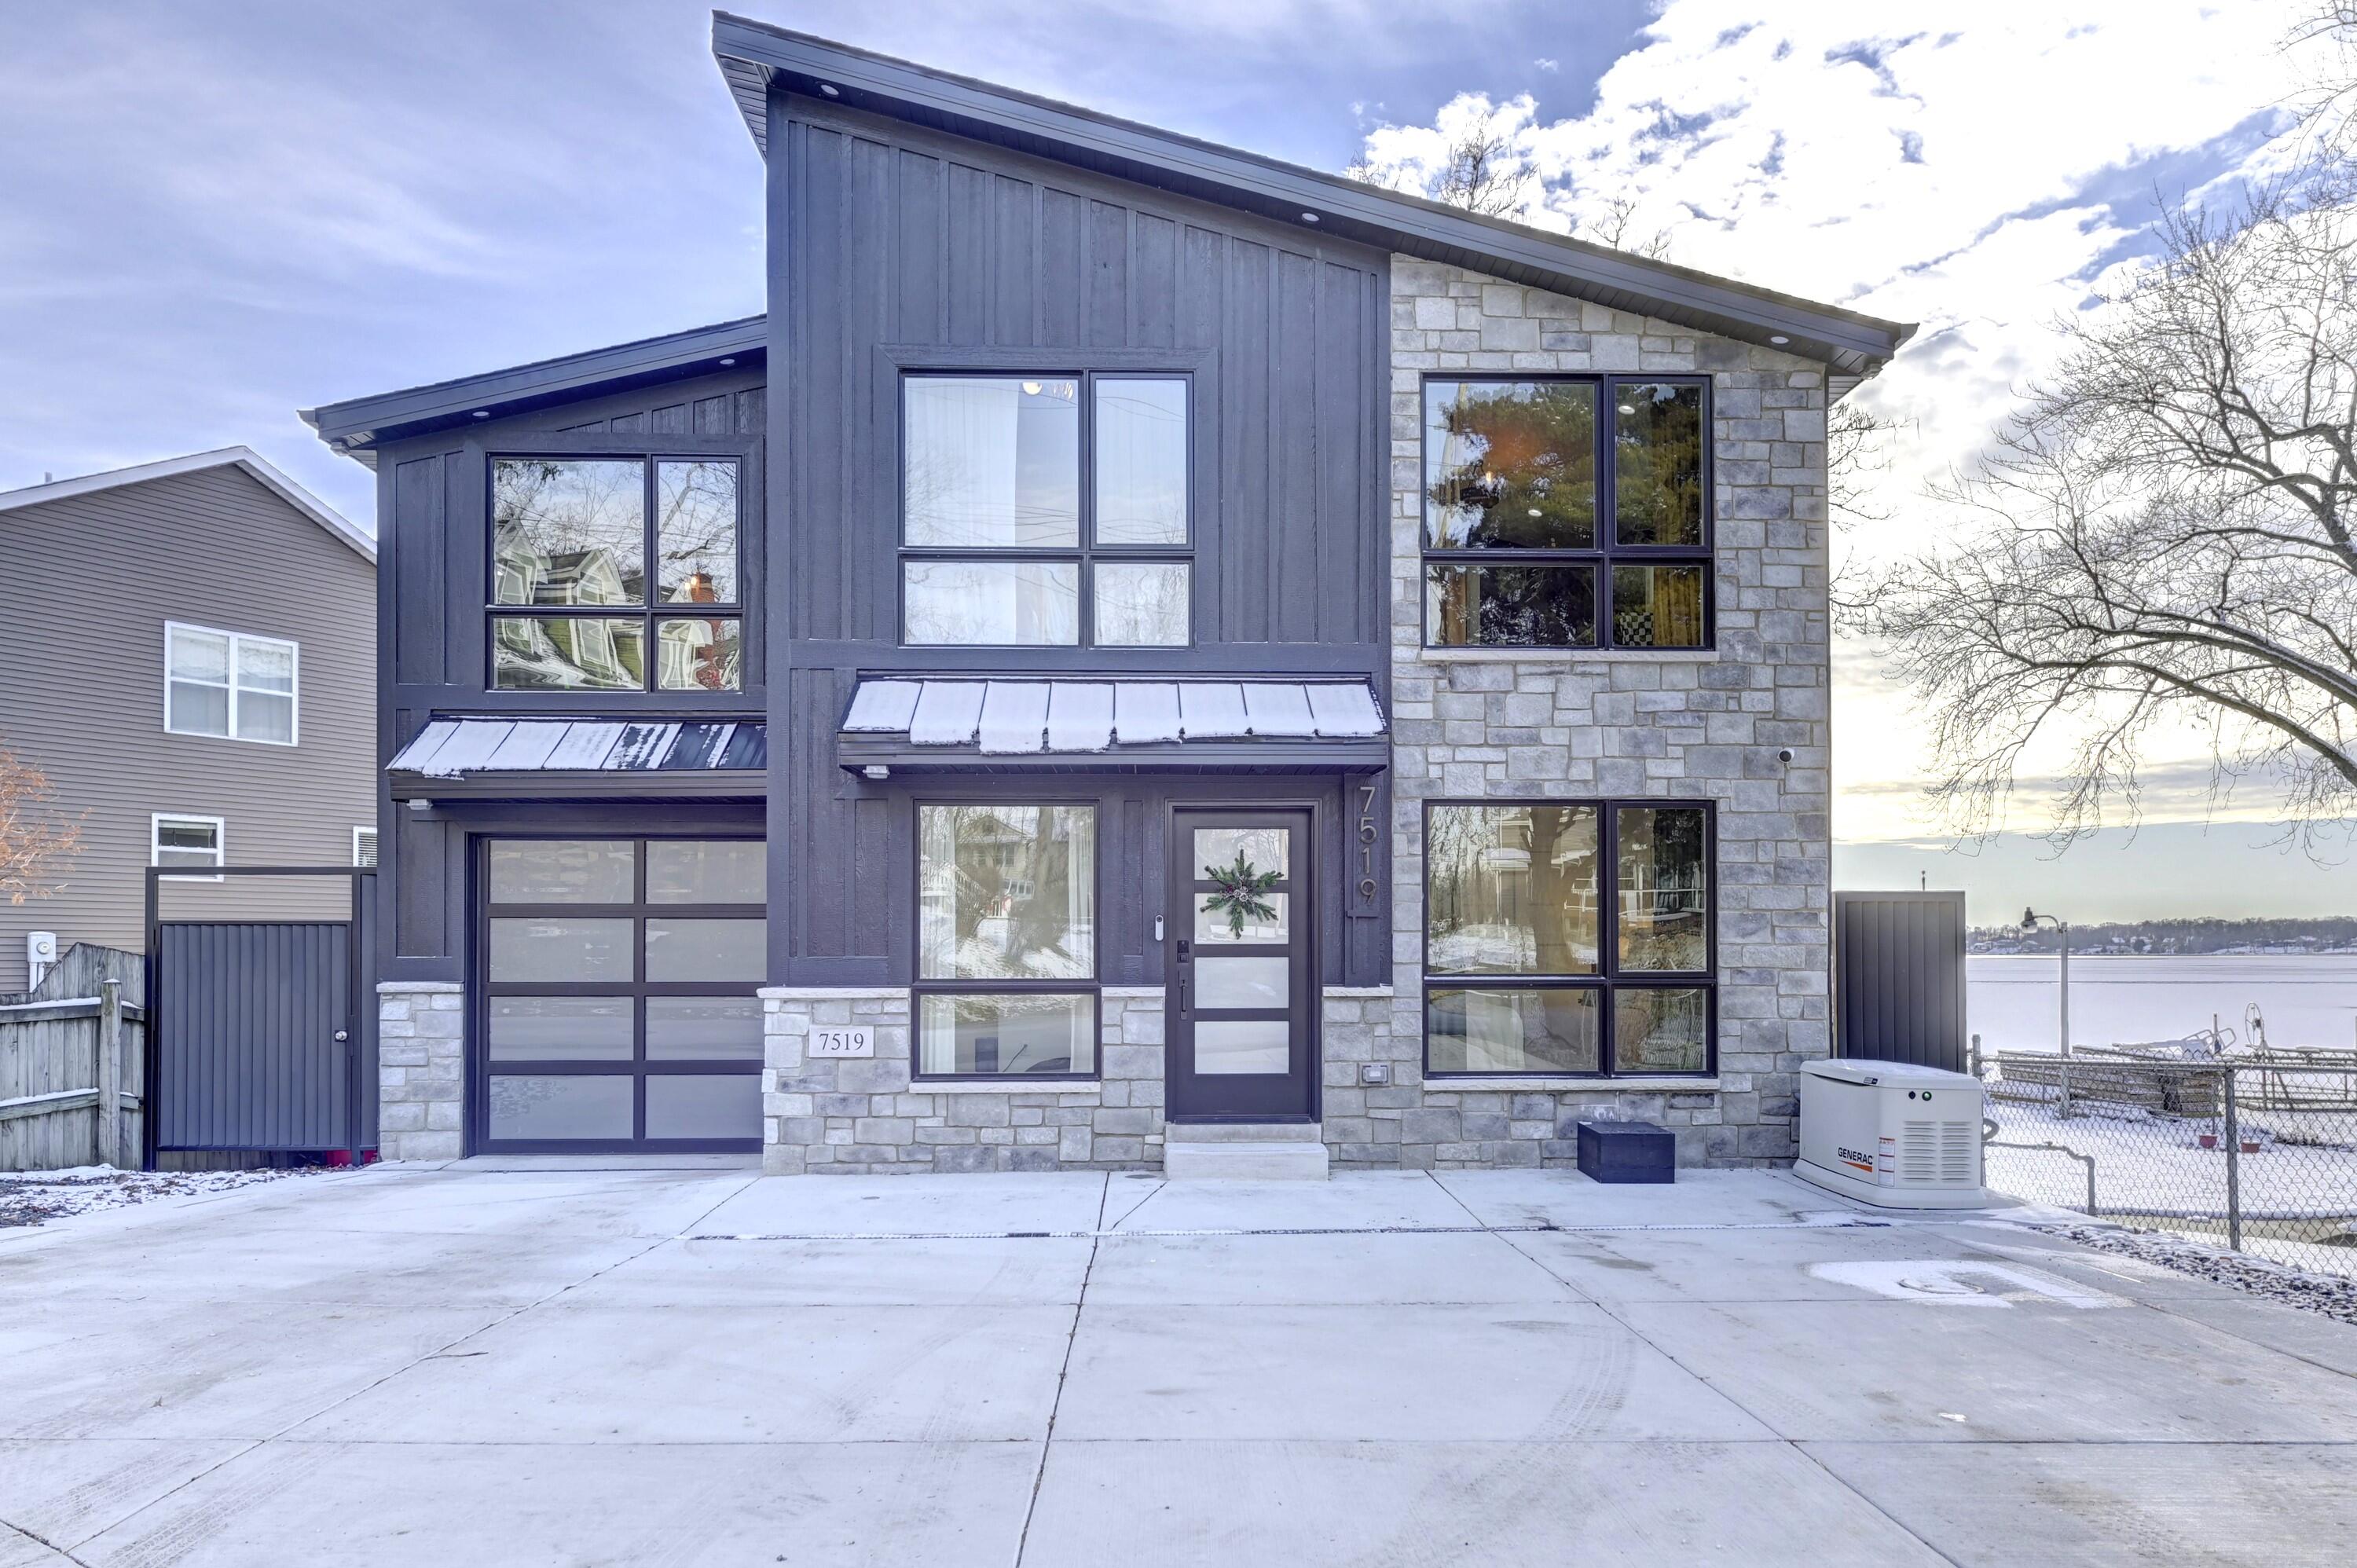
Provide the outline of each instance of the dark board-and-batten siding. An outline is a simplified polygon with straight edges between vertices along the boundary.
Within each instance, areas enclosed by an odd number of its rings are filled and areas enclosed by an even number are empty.
[[[380,514],[393,520],[384,549],[389,596],[380,629],[383,697],[379,714],[379,756],[393,757],[434,714],[669,711],[686,706],[674,693],[520,694],[486,691],[485,575],[489,561],[487,455],[504,449],[594,451],[609,436],[613,451],[718,448],[742,452],[750,461],[744,503],[748,594],[764,558],[761,451],[768,423],[766,379],[757,364],[728,372],[567,403],[388,446],[379,463]],[[468,928],[468,832],[500,818],[518,831],[647,831],[647,813],[566,806],[422,814],[394,808],[380,778],[381,902],[393,917],[383,923],[380,964],[388,979],[462,979],[461,936]],[[747,691],[702,704],[758,716],[767,710],[759,659],[766,630],[762,605],[748,605]],[[746,813],[667,806],[664,820],[683,825],[751,825]]]
[[[772,298],[793,383],[780,397],[795,460],[780,467],[780,502],[798,566],[797,635],[808,642],[880,644],[886,663],[939,663],[939,653],[901,655],[897,644],[898,373],[909,369],[1169,369],[1195,374],[1197,648],[1092,659],[1147,668],[1217,667],[1224,659],[1378,668],[1387,618],[1383,591],[1386,257],[1001,151],[847,113],[815,116],[791,99],[779,106],[792,120],[772,167]]]
[[[862,779],[839,768],[834,736],[858,671],[1069,670],[1365,674],[1388,703],[1388,258],[1383,253],[942,133],[780,94],[771,102],[772,538],[781,542],[791,634],[771,679],[771,728],[772,973],[787,983],[904,983],[912,971],[915,803],[952,797],[1089,799],[1099,806],[1099,976],[1109,984],[1159,982],[1162,954],[1148,928],[1160,896],[1164,828],[1173,800],[1283,795],[1319,800],[1334,862],[1320,926],[1329,976],[1374,977],[1389,950],[1383,922],[1340,917],[1340,779],[1148,779],[1073,769],[1028,783],[985,777]],[[911,650],[899,647],[899,378],[923,371],[1172,371],[1193,378],[1194,646],[1162,650]]]

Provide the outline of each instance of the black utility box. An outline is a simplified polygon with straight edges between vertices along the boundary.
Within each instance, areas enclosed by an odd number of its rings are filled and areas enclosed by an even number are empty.
[[[1577,1123],[1577,1165],[1580,1172],[1597,1182],[1617,1184],[1667,1184],[1674,1181],[1675,1148],[1674,1134],[1657,1125],[1635,1121],[1584,1121]]]

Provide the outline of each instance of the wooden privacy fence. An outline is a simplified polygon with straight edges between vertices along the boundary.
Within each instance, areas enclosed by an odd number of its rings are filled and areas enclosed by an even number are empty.
[[[145,1009],[124,1000],[122,982],[107,979],[97,995],[0,1005],[0,1171],[52,1169],[95,1164],[132,1169],[141,1161],[145,1049]]]

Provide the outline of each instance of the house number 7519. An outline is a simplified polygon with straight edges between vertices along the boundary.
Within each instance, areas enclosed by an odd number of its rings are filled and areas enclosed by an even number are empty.
[[[1378,890],[1374,871],[1378,827],[1374,814],[1376,789],[1372,784],[1360,785],[1361,811],[1358,824],[1358,850],[1360,876],[1357,890],[1361,898],[1372,900]]]

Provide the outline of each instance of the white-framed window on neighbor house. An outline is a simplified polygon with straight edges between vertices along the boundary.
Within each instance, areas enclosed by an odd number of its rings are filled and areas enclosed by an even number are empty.
[[[174,734],[219,737],[291,746],[298,740],[298,645],[293,641],[169,622],[166,623],[167,731]]]
[[[159,811],[151,815],[151,866],[173,872],[173,879],[223,881],[218,871],[207,875],[207,868],[217,868],[225,864],[225,818]]]
[[[378,830],[371,826],[355,826],[352,830],[352,843],[351,865],[356,867],[375,867],[378,864]]]

